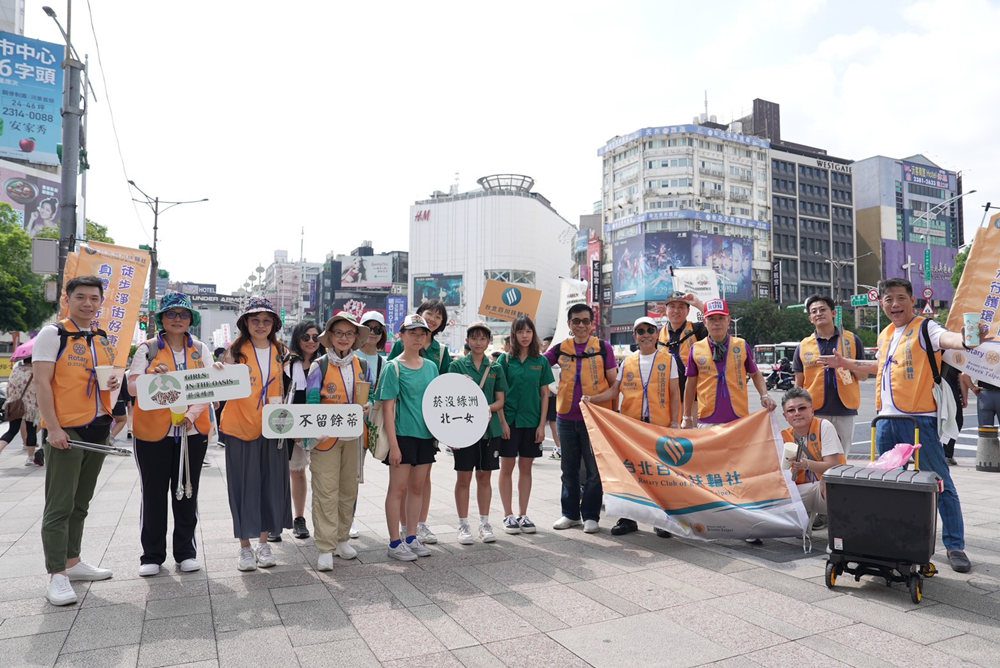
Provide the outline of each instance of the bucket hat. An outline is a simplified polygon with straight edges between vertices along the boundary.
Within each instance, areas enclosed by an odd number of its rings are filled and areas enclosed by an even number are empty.
[[[276,323],[275,332],[279,331],[282,326],[282,321],[280,316],[268,299],[261,297],[252,297],[249,301],[246,307],[238,319],[237,323],[237,327],[247,332],[246,321],[251,314],[264,312],[269,313],[274,316]]]
[[[164,313],[172,309],[179,308],[184,309],[189,311],[191,315],[191,326],[196,327],[200,325],[201,319],[199,312],[194,309],[191,297],[186,294],[178,292],[174,292],[164,295],[160,302],[160,308],[154,314],[155,321],[159,330],[163,330],[162,318]]]
[[[328,320],[322,333],[319,338],[320,342],[328,352],[334,349],[334,338],[332,334],[332,329],[336,323],[341,321],[346,322],[355,327],[357,333],[351,350],[358,350],[365,344],[370,334],[370,329],[366,326],[360,324],[353,314],[346,311],[340,311]]]

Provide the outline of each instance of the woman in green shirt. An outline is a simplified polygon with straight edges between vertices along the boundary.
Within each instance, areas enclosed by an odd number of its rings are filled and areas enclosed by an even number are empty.
[[[532,467],[535,458],[540,457],[549,397],[548,385],[554,380],[550,364],[540,353],[539,338],[533,322],[528,316],[520,316],[513,322],[509,353],[502,354],[498,361],[505,374],[508,392],[505,396],[504,413],[510,436],[501,442],[499,488],[505,515],[503,529],[507,534],[534,533],[536,528],[526,513],[532,484]],[[514,516],[512,510],[512,478],[515,462],[518,469],[519,516]]]

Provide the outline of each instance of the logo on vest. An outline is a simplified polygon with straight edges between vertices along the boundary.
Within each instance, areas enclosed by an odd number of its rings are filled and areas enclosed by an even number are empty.
[[[336,389],[337,391],[336,385],[332,383],[330,383],[326,385],[326,391],[328,395],[332,395],[336,394]]]
[[[197,360],[201,359],[202,356],[200,351],[196,350],[191,353],[191,359],[193,360]]]
[[[660,363],[657,367],[658,370],[662,372],[666,370],[666,366],[664,363]]]
[[[674,438],[665,436],[657,439],[656,444],[656,452],[661,461],[671,466],[682,466],[688,462],[693,457],[693,444],[689,439],[683,438]]]
[[[697,358],[697,362],[699,366],[707,366],[708,360],[709,359],[705,356],[700,356]]]
[[[809,440],[812,441],[816,441],[817,436],[813,433],[810,433],[809,436]]]
[[[73,350],[76,355],[83,355],[86,351],[86,346],[81,343],[75,343],[73,346]]]
[[[161,376],[154,379],[150,384],[148,392],[151,399],[157,404],[163,406],[168,406],[174,403],[180,398],[182,389],[180,381],[175,378],[168,376]]]
[[[103,336],[99,336],[98,339],[98,343],[103,346],[109,346],[110,344],[109,339]]]
[[[626,375],[626,380],[630,382],[633,381],[635,377],[633,372],[628,372]]]
[[[269,427],[275,432],[282,434],[289,432],[292,428],[294,424],[294,417],[291,412],[287,409],[282,408],[273,412],[269,417],[268,422]]]
[[[741,350],[740,346],[734,346],[733,351],[735,355],[739,355],[741,351]]]
[[[514,286],[502,292],[502,302],[508,306],[516,306],[522,299],[522,294],[520,290]]]

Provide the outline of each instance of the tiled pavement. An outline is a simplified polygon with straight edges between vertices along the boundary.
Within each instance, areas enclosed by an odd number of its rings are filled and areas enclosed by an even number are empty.
[[[115,570],[112,581],[75,584],[81,603],[67,608],[52,607],[44,600],[45,576],[39,534],[44,472],[22,466],[23,456],[15,444],[0,456],[0,665],[172,666],[297,665],[308,666],[459,666],[816,665],[1000,665],[1000,475],[977,472],[967,465],[954,471],[964,508],[973,573],[959,576],[946,568],[925,586],[925,602],[914,606],[902,585],[889,588],[871,578],[839,582],[834,592],[824,587],[822,546],[811,556],[803,555],[799,541],[770,541],[757,549],[737,542],[702,543],[658,538],[646,531],[618,539],[607,532],[613,521],[606,519],[598,535],[548,529],[558,514],[558,462],[544,458],[536,465],[532,516],[541,529],[534,535],[499,535],[494,545],[459,546],[454,538],[451,458],[442,454],[433,474],[432,526],[441,539],[432,556],[411,564],[387,561],[382,506],[386,474],[384,466],[368,463],[357,514],[364,528],[355,562],[339,561],[333,573],[316,573],[313,543],[286,538],[276,549],[278,567],[245,574],[238,572],[224,481],[223,450],[212,447],[202,481],[199,535],[205,570],[184,576],[172,570],[150,579],[138,578],[138,482],[131,459],[108,457],[88,519],[83,557]]]

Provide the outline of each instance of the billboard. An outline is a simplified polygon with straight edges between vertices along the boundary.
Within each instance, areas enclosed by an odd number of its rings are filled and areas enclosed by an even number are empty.
[[[926,249],[926,243],[904,243],[896,240],[882,239],[883,257],[883,278],[907,278],[907,271],[902,267],[908,262],[906,258],[908,254],[912,265],[909,278],[915,287],[915,297],[920,294],[919,288],[924,286],[924,253]],[[955,265],[955,258],[958,252],[955,248],[931,245],[931,272],[932,278],[931,287],[934,291],[934,300],[950,302],[953,297],[954,289],[951,283],[951,278]]]
[[[487,280],[478,312],[484,316],[512,322],[520,315],[526,315],[534,321],[536,316],[542,293],[540,290],[521,285],[492,280]]]
[[[434,300],[440,300],[448,307],[456,307],[465,303],[464,294],[463,276],[459,274],[434,274],[429,276],[414,276],[414,285],[413,303],[418,304],[423,301]]]
[[[58,176],[0,160],[0,202],[10,205],[24,229],[32,236],[47,228],[59,229],[60,194],[61,188]]]
[[[388,335],[388,343],[393,343],[398,336],[399,329],[408,311],[408,298],[404,295],[389,295],[386,299],[386,327]]]
[[[331,315],[342,311],[346,311],[350,313],[360,320],[362,314],[368,311],[378,311],[384,315],[386,312],[386,295],[382,294],[375,294],[371,295],[366,295],[336,298],[331,303]]]
[[[901,161],[901,167],[904,181],[910,183],[948,190],[951,189],[950,185],[949,172],[939,168],[905,161]]]
[[[41,164],[58,165],[57,144],[62,142],[62,129],[61,112],[63,85],[63,46],[5,32],[0,32],[0,133],[0,156],[12,157]]]
[[[338,256],[336,260],[341,263],[341,287],[346,289],[353,288],[386,288],[392,285],[392,256],[375,256]]]

